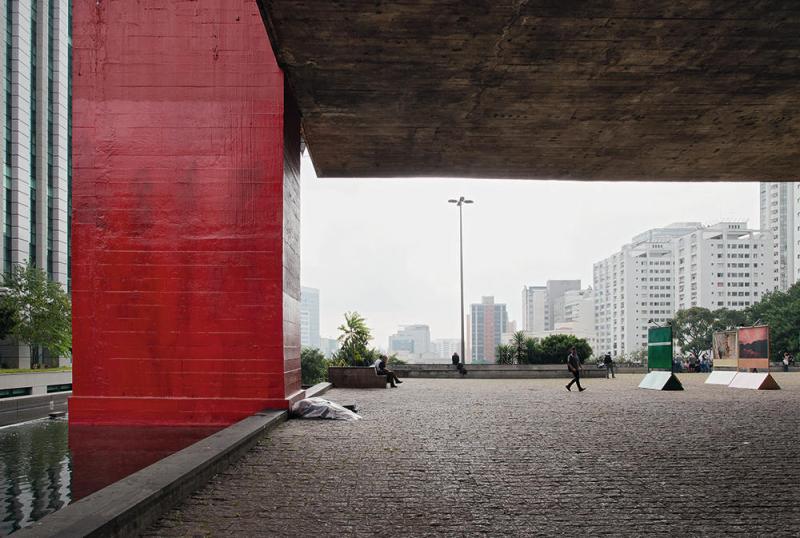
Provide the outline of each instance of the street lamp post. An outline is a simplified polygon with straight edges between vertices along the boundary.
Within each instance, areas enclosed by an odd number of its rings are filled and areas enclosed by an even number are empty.
[[[463,212],[462,208],[464,204],[470,204],[474,203],[473,200],[469,200],[462,196],[458,200],[454,199],[447,200],[449,202],[457,205],[459,209],[459,231],[460,253],[460,311],[461,333],[461,365],[465,364],[465,338],[464,305],[464,288],[463,265]]]

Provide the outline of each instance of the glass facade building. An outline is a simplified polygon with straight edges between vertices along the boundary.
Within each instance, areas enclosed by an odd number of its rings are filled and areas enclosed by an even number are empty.
[[[3,239],[0,254],[3,271],[8,271],[16,264],[31,262],[47,272],[49,278],[69,288],[69,253],[70,127],[70,95],[71,43],[70,36],[71,0],[5,0],[2,12],[4,26],[2,56],[4,91],[0,94],[3,98],[1,131],[4,137],[3,166],[3,187],[0,191]]]

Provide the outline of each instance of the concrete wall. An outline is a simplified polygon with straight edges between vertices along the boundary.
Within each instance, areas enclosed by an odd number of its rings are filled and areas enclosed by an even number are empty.
[[[0,375],[0,390],[18,388],[25,388],[30,387],[32,390],[31,394],[36,395],[47,394],[47,385],[62,385],[72,383],[72,372],[48,372],[44,371],[40,373],[8,374],[4,374]]]
[[[74,6],[74,51],[73,318],[75,366],[74,396],[70,403],[70,422],[88,424],[229,424],[265,408],[286,408],[300,394],[299,287],[299,116],[285,92],[283,75],[276,62],[255,0],[143,1],[76,2]]]

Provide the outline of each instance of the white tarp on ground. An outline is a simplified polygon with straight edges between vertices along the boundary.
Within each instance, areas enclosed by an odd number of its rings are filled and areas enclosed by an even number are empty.
[[[363,419],[358,414],[336,403],[320,397],[314,397],[297,401],[292,408],[292,414],[300,418],[313,418],[354,421]]]

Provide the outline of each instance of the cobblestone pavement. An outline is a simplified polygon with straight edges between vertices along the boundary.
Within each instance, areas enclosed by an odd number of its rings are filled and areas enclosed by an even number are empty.
[[[800,469],[798,461],[800,374],[776,374],[782,391],[750,391],[703,385],[704,374],[681,374],[685,392],[662,392],[636,389],[642,375],[620,375],[616,380],[588,379],[585,393],[566,392],[563,380],[455,380],[409,379],[396,390],[331,390],[325,397],[341,403],[357,402],[365,420],[353,423],[326,421],[293,420],[272,431],[245,458],[162,518],[146,536],[217,536],[628,535],[800,535]]]

